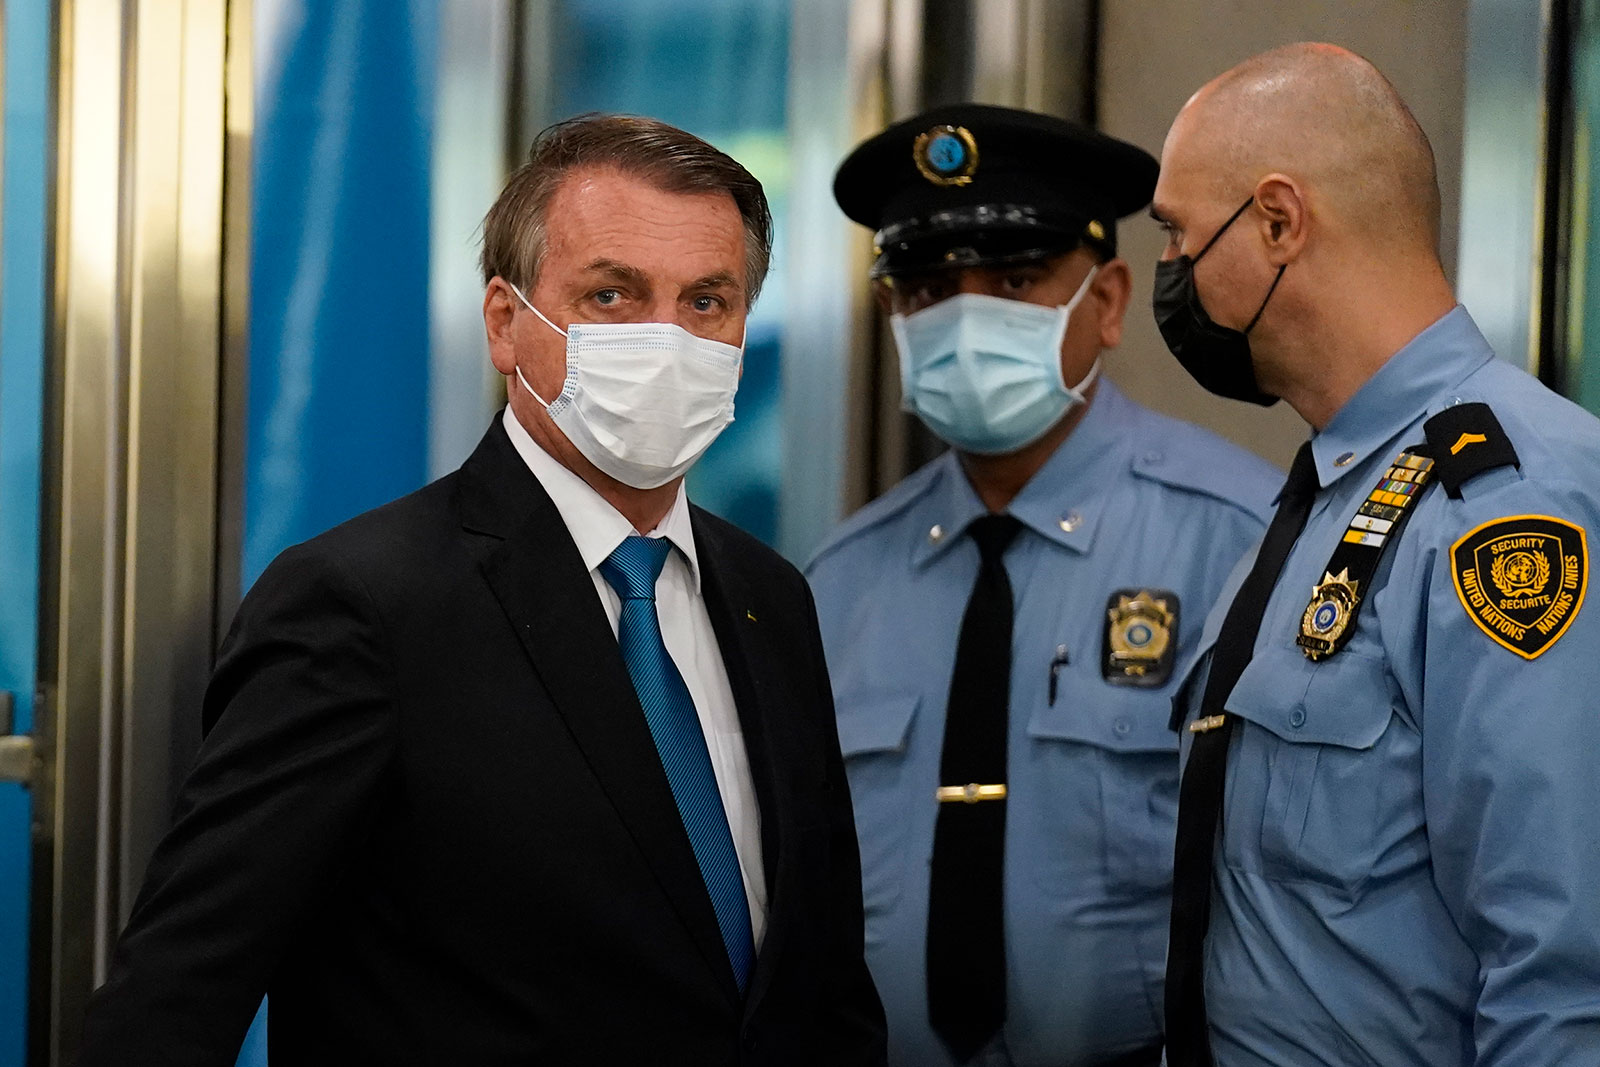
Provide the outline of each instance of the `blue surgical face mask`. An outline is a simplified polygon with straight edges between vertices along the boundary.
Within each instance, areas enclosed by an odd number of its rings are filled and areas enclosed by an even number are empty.
[[[901,360],[903,409],[916,413],[932,432],[959,450],[977,454],[1003,454],[1019,450],[1044,436],[1071,408],[1085,403],[1084,392],[1099,373],[1099,357],[1080,383],[1068,387],[1061,373],[1061,346],[1072,312],[1088,291],[1099,265],[1091,269],[1068,304],[1053,308],[982,294],[962,293],[909,315],[893,315],[891,325]]]

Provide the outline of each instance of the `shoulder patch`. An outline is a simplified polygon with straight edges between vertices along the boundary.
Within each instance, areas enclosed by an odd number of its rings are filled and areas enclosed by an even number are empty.
[[[1434,475],[1452,499],[1461,499],[1461,485],[1478,473],[1504,466],[1521,467],[1517,453],[1488,405],[1474,401],[1447,408],[1426,421],[1424,429],[1435,464]]]
[[[1581,609],[1587,585],[1586,534],[1581,527],[1548,515],[1521,515],[1499,519],[1477,526],[1451,545],[1452,574],[1456,591],[1469,616],[1493,641],[1529,660],[1537,658],[1561,637]]]

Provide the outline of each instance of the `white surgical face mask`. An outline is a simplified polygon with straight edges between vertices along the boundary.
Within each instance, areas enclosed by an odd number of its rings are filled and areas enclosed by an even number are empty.
[[[1069,387],[1061,375],[1061,345],[1073,311],[1086,294],[1099,268],[1093,267],[1068,304],[1053,308],[982,294],[962,293],[908,315],[895,314],[890,321],[901,360],[903,409],[916,413],[932,432],[956,448],[975,454],[1012,453],[1039,439],[1073,407],[1085,403],[1084,392],[1099,373],[1099,357],[1080,383]]]
[[[686,472],[734,418],[734,399],[742,362],[742,348],[699,337],[672,323],[573,324],[564,332],[538,311],[516,286],[510,288],[542,322],[567,338],[566,375],[560,394],[547,402],[533,390],[517,367],[517,378],[579,452],[604,473],[636,489],[661,487]]]

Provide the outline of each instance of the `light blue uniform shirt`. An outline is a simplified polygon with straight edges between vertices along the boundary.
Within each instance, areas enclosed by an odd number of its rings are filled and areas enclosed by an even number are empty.
[[[1088,1063],[1159,1039],[1177,785],[1177,738],[1167,725],[1176,676],[1157,688],[1117,687],[1104,681],[1100,666],[1109,595],[1120,588],[1166,590],[1180,597],[1179,656],[1195,647],[1204,616],[1234,562],[1260,534],[1281,476],[1265,463],[1205,432],[1138,407],[1104,379],[1078,427],[1007,509],[1024,525],[1004,557],[1015,599],[1004,882],[1009,1006],[1002,1051],[983,1061],[1040,1067]],[[952,1062],[927,1020],[925,958],[929,873],[937,804],[945,710],[961,620],[980,561],[965,528],[985,511],[953,454],[946,454],[849,519],[809,565],[838,711],[862,854],[868,960],[888,1014],[891,1062],[898,1067],[944,1067]],[[1048,699],[1049,666],[1060,645],[1068,651],[1053,706]]]
[[[1482,524],[1514,516],[1549,515],[1594,533],[1600,520],[1600,422],[1494,355],[1463,308],[1457,307],[1400,351],[1343,407],[1312,443],[1322,490],[1268,604],[1253,655],[1225,707],[1243,719],[1232,738],[1206,963],[1206,997],[1218,1067],[1281,1067],[1286,1064],[1392,1067],[1594,1067],[1600,1053],[1600,607],[1579,605],[1567,631],[1533,661],[1497,644],[1469,615],[1452,577],[1451,548]],[[1354,635],[1340,652],[1313,664],[1295,644],[1303,612],[1353,514],[1402,448],[1423,442],[1425,418],[1463,401],[1488,403],[1517,452],[1521,464],[1480,473],[1452,500],[1439,483],[1427,487],[1363,597]],[[1242,562],[1208,621],[1203,642],[1209,646],[1248,562]],[[1210,658],[1202,653],[1181,701],[1192,719]]]

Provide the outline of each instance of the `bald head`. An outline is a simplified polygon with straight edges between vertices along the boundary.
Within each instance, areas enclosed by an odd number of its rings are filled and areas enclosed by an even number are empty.
[[[1225,198],[1248,196],[1254,181],[1271,172],[1283,173],[1312,190],[1328,224],[1362,238],[1369,247],[1405,248],[1436,255],[1440,230],[1440,198],[1432,150],[1427,137],[1393,85],[1369,61],[1334,45],[1304,43],[1285,46],[1249,59],[1213,80],[1190,99],[1169,132],[1167,166],[1185,166]]]

